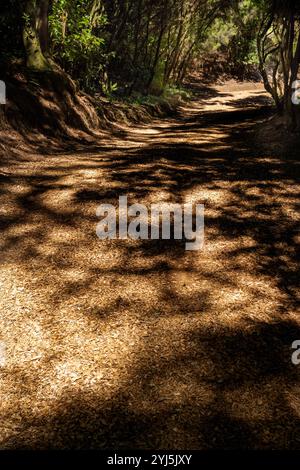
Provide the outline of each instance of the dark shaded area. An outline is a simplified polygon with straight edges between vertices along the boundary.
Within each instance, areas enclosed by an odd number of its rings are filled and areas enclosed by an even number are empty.
[[[165,448],[166,436],[171,424],[176,429],[172,440],[176,447],[176,435],[180,441],[183,449],[264,449],[300,449],[300,438],[297,432],[300,420],[287,401],[286,392],[299,381],[299,374],[290,361],[290,344],[300,333],[299,327],[291,322],[282,321],[272,325],[256,324],[250,332],[234,332],[225,329],[219,333],[203,330],[195,331],[188,339],[191,346],[184,355],[175,353],[171,360],[160,357],[149,357],[148,368],[144,370],[134,369],[132,373],[133,382],[131,386],[124,387],[109,403],[101,403],[96,396],[77,396],[71,406],[61,401],[57,414],[32,419],[28,421],[18,436],[9,442],[5,442],[5,447],[43,449],[66,448],[70,449],[125,448]],[[160,381],[171,373],[180,380],[177,373],[183,368],[199,386],[208,385],[213,389],[214,397],[210,404],[201,406],[193,406],[193,396],[176,406],[168,404],[168,400],[160,397],[159,388],[153,389],[153,384]],[[250,402],[257,410],[258,417],[256,421],[247,420],[248,403],[237,403],[234,398],[234,392],[240,390],[254,390],[254,396]],[[144,413],[137,408],[133,410],[130,401],[134,395],[134,399],[147,400],[153,403],[153,413]],[[245,419],[233,417],[237,404],[245,415]],[[38,438],[32,441],[31,426],[40,429]],[[204,368],[209,361],[212,365],[210,373]],[[223,363],[231,363],[231,369],[224,370]],[[262,401],[254,399],[257,392]],[[195,342],[198,346],[196,350],[192,347]],[[264,415],[267,407],[268,420]],[[232,401],[227,397],[232,393]],[[163,407],[159,411],[159,403]]]
[[[269,107],[268,106],[272,105],[272,99],[268,97],[264,94],[258,94],[257,96],[249,97],[248,97],[244,99],[234,100],[228,102],[228,106],[233,106],[237,108],[255,107],[259,107],[260,108],[263,106]]]

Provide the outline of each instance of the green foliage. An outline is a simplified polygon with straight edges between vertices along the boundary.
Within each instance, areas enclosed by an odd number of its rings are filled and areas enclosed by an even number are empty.
[[[256,47],[256,39],[259,26],[259,18],[257,0],[232,0],[223,14],[218,16],[211,27],[207,39],[203,45],[203,50],[213,52],[226,51],[229,59],[233,66],[240,66],[246,64],[258,64],[258,59]]]
[[[135,91],[145,94],[150,93],[161,96],[168,85],[179,85],[186,75],[193,60],[200,52],[207,51],[211,52],[226,48],[230,53],[230,60],[235,63],[255,62],[256,0],[113,0],[51,0],[48,18],[49,23],[50,48],[46,52],[70,74],[82,88],[90,92],[101,92],[108,96],[115,94],[129,94]],[[24,16],[25,6],[29,0],[23,0],[21,11],[20,22],[23,26],[31,19]],[[15,0],[7,0],[11,7]],[[37,11],[41,0],[36,0]]]
[[[161,95],[167,85],[181,83],[187,72],[191,61],[197,52],[209,26],[220,11],[220,2],[216,0],[127,0],[104,0],[105,9],[107,13],[108,21],[107,29],[108,45],[107,52],[114,51],[115,55],[108,65],[108,73],[113,80],[124,84],[124,93],[130,93],[135,90],[145,94],[149,93]]]
[[[206,55],[205,74],[213,78],[225,72],[243,79],[252,74],[257,78],[257,65],[267,91],[271,93],[278,108],[290,112],[292,82],[296,80],[300,62],[300,11],[299,0],[7,0],[3,3],[0,19],[0,31],[2,42],[0,52],[1,64],[22,58],[28,67],[44,72],[54,67],[51,57],[86,91],[104,94],[110,98],[114,96],[144,96],[151,93],[161,99],[175,86],[182,84],[191,66]]]
[[[85,89],[91,90],[99,87],[99,80],[104,71],[107,58],[104,51],[104,47],[105,41],[103,35],[103,28],[107,22],[107,17],[103,11],[95,11],[94,6],[96,2],[81,0],[75,2],[71,0],[54,0],[51,14],[49,17],[49,22],[51,42],[51,47],[53,56]]]
[[[185,101],[191,99],[192,95],[191,92],[184,88],[178,85],[168,85],[165,89],[164,94],[163,96],[167,99],[175,97],[175,98],[179,98]]]
[[[218,17],[214,22],[210,28],[208,36],[205,41],[202,45],[202,50],[206,52],[216,52],[223,49],[228,48],[229,44],[233,37],[237,34],[238,30],[232,19],[233,18],[222,17]]]

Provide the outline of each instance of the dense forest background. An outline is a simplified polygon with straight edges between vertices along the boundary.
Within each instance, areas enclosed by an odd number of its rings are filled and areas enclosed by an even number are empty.
[[[13,63],[25,61],[29,70],[45,74],[62,70],[72,78],[80,89],[88,93],[110,96],[133,96],[137,100],[146,95],[162,95],[180,87],[190,70],[200,66],[212,83],[218,73],[228,73],[240,79],[257,77],[257,69],[267,90],[271,95],[279,112],[283,114],[287,125],[295,129],[299,126],[297,108],[292,102],[293,84],[297,78],[300,56],[300,28],[299,3],[295,0],[80,0],[8,0],[1,8],[0,31],[2,42],[0,54],[2,68],[7,69]]]

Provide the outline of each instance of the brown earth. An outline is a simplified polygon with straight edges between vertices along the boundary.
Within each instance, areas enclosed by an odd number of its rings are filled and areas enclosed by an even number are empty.
[[[267,98],[260,85],[231,83],[205,90],[195,84],[199,98],[183,107],[176,118],[155,120],[150,124],[116,127],[115,132],[100,131],[98,139],[64,142],[35,135],[23,141],[17,133],[6,131],[2,146],[1,193],[1,313],[0,340],[5,349],[0,368],[1,394],[0,447],[4,449],[87,448],[109,447],[198,449],[241,448],[300,449],[300,401],[299,397],[300,367],[291,363],[291,343],[300,338],[299,311],[299,160],[296,152],[279,154],[273,149],[261,149],[255,141],[254,129],[268,117]],[[96,207],[103,202],[117,205],[119,195],[128,195],[129,203],[176,202],[205,203],[205,247],[200,251],[185,251],[185,241],[163,240],[143,241],[123,240],[101,241],[96,236]]]

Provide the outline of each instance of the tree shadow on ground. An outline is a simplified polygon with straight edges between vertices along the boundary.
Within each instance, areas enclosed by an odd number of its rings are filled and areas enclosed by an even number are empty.
[[[133,359],[124,368],[126,377],[108,399],[102,396],[101,379],[98,393],[75,387],[53,402],[53,408],[24,415],[19,429],[2,442],[4,448],[101,448],[105,447],[190,448],[268,448],[299,449],[299,439],[295,431],[299,424],[299,406],[297,402],[297,368],[291,364],[291,343],[300,336],[299,326],[289,318],[299,306],[299,163],[296,155],[277,155],[263,151],[256,145],[253,130],[255,123],[263,120],[269,111],[255,109],[213,113],[186,118],[183,122],[171,121],[166,129],[153,126],[154,133],[143,142],[143,136],[128,130],[128,145],[85,155],[83,147],[76,155],[57,156],[26,173],[22,166],[14,177],[3,175],[2,196],[7,204],[1,218],[3,233],[3,266],[19,265],[28,278],[40,275],[46,306],[52,311],[43,322],[50,329],[61,304],[73,300],[69,312],[81,301],[85,307],[80,314],[83,318],[89,317],[98,337],[103,334],[104,321],[115,315],[121,321],[127,311],[150,324],[150,333],[135,350]],[[190,197],[206,206],[205,224],[208,248],[201,253],[187,254],[183,243],[171,240],[117,241],[100,242],[95,235],[96,207],[102,202],[118,205],[118,197],[128,193],[129,202],[159,202],[158,198],[182,204]],[[268,299],[272,299],[268,318],[258,318]],[[52,336],[61,343],[66,332],[55,329]],[[167,335],[172,338],[172,353],[164,349]],[[32,374],[32,388],[37,388],[39,377]],[[181,338],[177,338],[175,329],[181,329]]]
[[[232,449],[300,449],[300,440],[296,431],[300,423],[299,413],[296,405],[299,375],[296,367],[292,365],[290,345],[294,338],[300,336],[299,326],[287,320],[272,324],[255,324],[250,331],[235,331],[227,329],[215,333],[204,329],[194,331],[186,337],[186,350],[167,358],[152,355],[150,343],[133,369],[128,372],[128,381],[107,403],[91,393],[73,393],[55,404],[54,409],[45,415],[28,416],[17,434],[3,443],[6,448],[29,449],[50,449],[61,448],[74,449],[121,448]],[[164,391],[164,381],[172,381],[173,393],[166,395]]]

